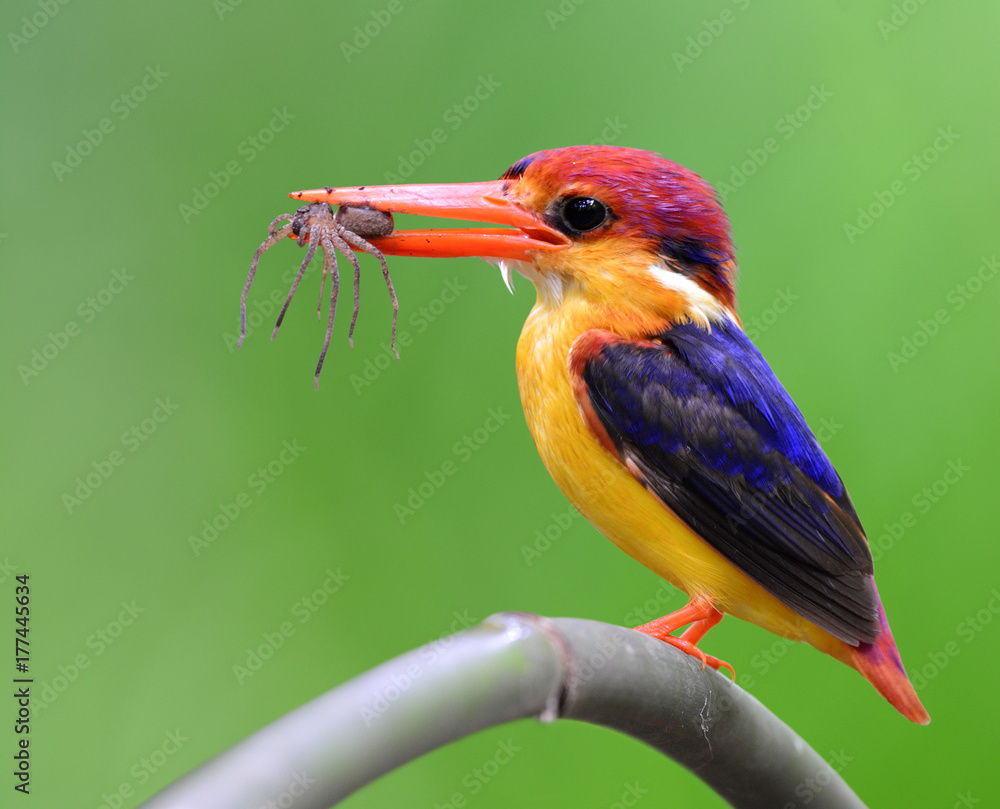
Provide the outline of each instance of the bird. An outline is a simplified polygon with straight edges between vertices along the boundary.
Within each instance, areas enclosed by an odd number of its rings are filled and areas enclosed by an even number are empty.
[[[370,241],[385,254],[444,258],[477,256],[498,265],[510,291],[515,271],[533,284],[537,294],[516,349],[517,380],[526,422],[545,468],[574,507],[615,545],[689,596],[685,607],[638,628],[715,668],[732,667],[697,646],[726,613],[791,640],[805,642],[857,670],[906,718],[921,725],[931,721],[907,676],[875,584],[872,557],[861,521],[843,482],[794,402],[742,327],[736,300],[737,265],[729,220],[713,187],[696,173],[654,152],[611,145],[582,145],[538,151],[514,162],[497,181],[325,188],[289,193],[293,199],[476,222],[500,227],[405,229]]]

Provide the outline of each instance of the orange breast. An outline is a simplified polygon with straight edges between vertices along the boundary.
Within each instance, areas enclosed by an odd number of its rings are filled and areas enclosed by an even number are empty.
[[[689,595],[709,597],[722,610],[788,638],[806,641],[828,653],[843,653],[844,644],[797,615],[714,550],[636,480],[615,454],[604,448],[586,424],[573,391],[567,359],[574,340],[585,331],[598,325],[585,299],[570,294],[555,307],[539,302],[527,319],[517,347],[517,371],[520,393],[526,419],[540,456],[553,479],[575,508],[622,550]]]

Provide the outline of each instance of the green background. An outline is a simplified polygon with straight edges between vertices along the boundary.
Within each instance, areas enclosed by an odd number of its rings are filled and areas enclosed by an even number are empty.
[[[873,542],[882,536],[876,575],[897,640],[934,722],[929,728],[911,726],[847,666],[729,618],[703,644],[753,681],[750,690],[824,755],[839,754],[845,777],[871,806],[949,806],[998,800],[995,667],[1000,633],[995,503],[1000,279],[965,284],[997,252],[997,47],[1000,13],[995,3],[656,3],[394,3],[316,3],[63,4],[16,1],[2,10],[2,415],[2,649],[12,650],[14,574],[31,575],[34,693],[55,696],[34,717],[32,806],[112,807],[123,783],[129,807],[281,714],[386,659],[496,611],[519,610],[627,623],[680,607],[682,598],[578,519],[529,565],[523,552],[569,508],[538,460],[518,405],[513,348],[535,294],[522,278],[512,299],[494,269],[475,259],[390,261],[409,343],[398,362],[385,360],[391,309],[374,260],[363,257],[365,285],[354,350],[348,349],[344,305],[317,394],[312,377],[324,330],[311,315],[318,275],[306,279],[275,343],[268,341],[273,312],[236,353],[238,299],[252,253],[293,189],[386,182],[387,171],[419,182],[494,179],[518,157],[539,149],[601,140],[660,151],[719,185],[748,177],[726,195],[741,265],[741,311],[753,337],[817,431],[849,487]],[[460,792],[469,806],[613,806],[637,783],[645,806],[722,806],[694,776],[635,742],[592,727],[527,721],[481,733],[417,761],[348,799],[346,807],[443,805]],[[289,241],[264,256],[250,301],[282,295],[302,253]],[[403,522],[394,507],[448,459],[459,471]],[[196,556],[189,539],[243,492],[252,502]],[[257,671],[239,681],[233,670],[286,621],[295,631]],[[453,446],[485,423],[491,407],[511,417],[464,461]],[[64,499],[115,451],[123,461],[85,500]],[[521,750],[485,784],[474,775],[508,739]],[[13,700],[5,699],[0,746],[7,773],[13,752]],[[349,577],[324,604],[301,610],[330,572]],[[879,195],[893,203],[867,227],[857,209],[877,205]],[[439,127],[446,135],[429,155],[409,155]],[[251,476],[274,461],[282,473],[262,488]],[[187,739],[175,753],[153,755],[174,731]],[[279,461],[284,440],[305,448],[288,464]],[[447,281],[463,287],[455,300],[441,298]]]

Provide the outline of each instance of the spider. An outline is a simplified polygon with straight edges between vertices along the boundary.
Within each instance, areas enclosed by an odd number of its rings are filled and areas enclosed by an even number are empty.
[[[353,335],[359,311],[360,297],[360,265],[354,249],[375,255],[379,261],[393,307],[391,348],[399,360],[399,354],[395,344],[399,306],[384,255],[366,239],[390,234],[394,228],[392,214],[369,208],[343,206],[335,214],[327,203],[314,203],[298,209],[294,214],[281,214],[269,224],[267,237],[255,252],[241,297],[240,312],[241,331],[237,347],[241,347],[246,336],[246,301],[261,255],[287,236],[295,236],[300,247],[308,243],[308,249],[279,314],[271,338],[275,339],[285,314],[301,280],[318,247],[323,246],[324,259],[317,315],[321,320],[323,288],[327,273],[332,277],[326,336],[315,372],[316,388],[332,335],[340,282],[335,250],[346,256],[354,267],[354,309],[349,331],[349,343],[353,348]],[[288,221],[278,229],[278,222]]]

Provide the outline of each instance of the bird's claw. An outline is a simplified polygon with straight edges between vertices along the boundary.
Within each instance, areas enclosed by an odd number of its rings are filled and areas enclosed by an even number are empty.
[[[704,653],[697,645],[707,632],[722,620],[723,614],[712,602],[705,598],[695,597],[683,608],[671,614],[635,628],[635,630],[665,642],[684,652],[701,660],[703,670],[707,665],[717,670],[725,666],[735,683],[735,672],[732,666],[724,661]],[[690,622],[690,627],[679,636],[673,636],[673,632]]]
[[[729,672],[733,681],[735,682],[735,672],[733,668],[729,663],[710,655],[708,655],[698,647],[695,643],[683,639],[683,637],[677,637],[669,635],[659,637],[659,639],[687,654],[697,658],[701,661],[703,670],[708,666],[718,671],[720,668],[725,667]]]

